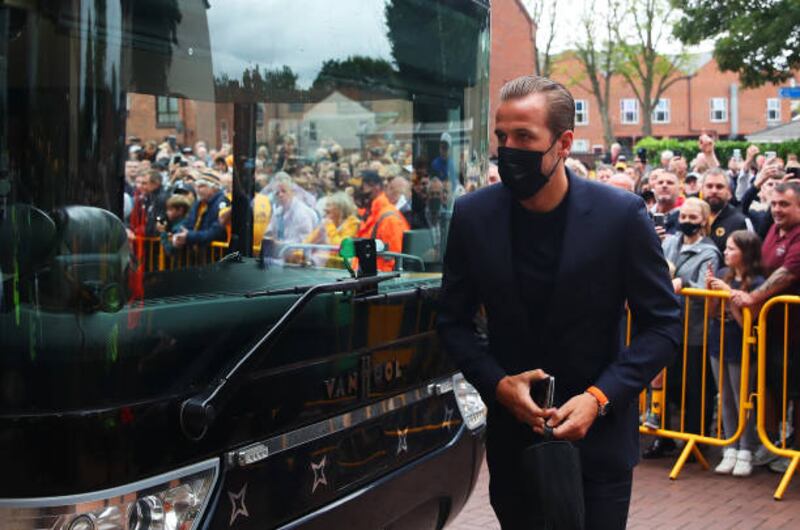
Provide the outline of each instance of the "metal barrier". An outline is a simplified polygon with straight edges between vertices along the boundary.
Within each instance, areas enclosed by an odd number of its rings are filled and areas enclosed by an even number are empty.
[[[150,237],[136,236],[134,240],[134,253],[139,259],[144,268],[144,272],[169,271],[178,270],[194,266],[205,266],[218,261],[226,255],[229,246],[228,242],[215,241],[208,247],[192,247],[186,246],[169,253],[165,250],[158,237]]]
[[[791,459],[788,467],[781,480],[779,485],[774,494],[775,500],[781,500],[800,462],[800,450],[787,448],[787,436],[786,432],[788,401],[789,327],[789,305],[800,305],[800,296],[777,296],[767,301],[761,311],[758,321],[758,374],[757,387],[758,399],[757,422],[757,432],[764,446],[771,452],[779,456]],[[781,409],[780,448],[774,444],[767,433],[766,426],[767,367],[768,325],[769,312],[777,305],[782,305],[784,309],[783,324],[782,373]]]
[[[680,416],[679,429],[667,428],[668,368],[663,369],[663,383],[661,399],[662,409],[660,428],[656,429],[640,426],[640,433],[686,441],[685,445],[669,476],[676,480],[691,453],[698,461],[707,470],[710,466],[698,448],[698,444],[703,444],[720,447],[729,445],[735,442],[742,436],[747,422],[747,415],[753,408],[749,386],[749,372],[750,346],[756,342],[753,336],[751,311],[743,307],[742,316],[741,374],[739,388],[740,393],[737,431],[728,438],[724,438],[722,423],[723,397],[722,383],[725,373],[724,347],[726,322],[725,315],[725,306],[731,297],[728,292],[686,288],[680,292],[685,298],[682,364],[680,383]],[[701,366],[700,425],[699,432],[687,432],[686,427],[687,397],[687,369],[689,349],[689,324],[692,317],[691,308],[691,301],[698,298],[703,298],[703,329]],[[720,369],[717,383],[718,393],[718,414],[715,437],[706,432],[706,387],[708,363],[710,303],[713,299],[719,304],[720,328]],[[640,398],[640,411],[646,411],[648,390],[644,390]],[[631,331],[631,318],[629,312],[627,331],[629,340]],[[730,321],[727,325],[737,325]]]

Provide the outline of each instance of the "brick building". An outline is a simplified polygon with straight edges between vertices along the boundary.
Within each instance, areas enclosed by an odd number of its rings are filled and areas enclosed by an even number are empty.
[[[497,143],[494,133],[494,119],[499,100],[499,92],[504,83],[521,75],[535,73],[536,56],[535,47],[536,27],[527,9],[521,0],[493,0],[491,18],[490,101],[490,153],[496,154]]]
[[[754,89],[742,89],[736,73],[720,71],[715,60],[710,53],[691,56],[687,68],[679,74],[680,79],[666,90],[653,114],[652,131],[654,137],[695,138],[705,131],[724,139],[744,136],[791,120],[791,101],[778,98],[778,85],[767,85]],[[569,87],[576,101],[575,153],[590,153],[605,149],[602,124],[595,97],[589,89],[581,65],[572,52],[564,52],[555,61],[553,77]],[[614,136],[622,145],[633,146],[642,136],[643,123],[640,105],[633,92],[621,76],[615,76],[612,82],[609,109]]]

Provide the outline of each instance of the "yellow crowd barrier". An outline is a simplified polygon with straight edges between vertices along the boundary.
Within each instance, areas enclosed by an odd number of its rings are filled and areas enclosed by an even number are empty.
[[[227,254],[229,246],[228,242],[215,241],[208,247],[184,247],[167,254],[158,237],[148,237],[136,236],[134,242],[133,254],[140,257],[145,272],[170,271],[196,266],[204,266],[218,261]],[[260,251],[260,242],[258,248]]]
[[[682,350],[679,354],[679,363],[675,364],[673,369],[680,369],[680,384],[677,389],[669,387],[668,368],[662,370],[662,382],[661,395],[645,390],[640,397],[640,412],[647,412],[648,397],[660,399],[661,409],[660,427],[655,429],[640,425],[640,433],[685,441],[685,445],[669,475],[674,481],[678,477],[691,453],[706,470],[710,467],[697,444],[721,447],[727,446],[737,441],[742,435],[748,420],[748,415],[753,409],[749,385],[750,348],[755,342],[753,334],[751,312],[745,307],[742,312],[741,374],[739,384],[738,426],[732,435],[725,437],[722,422],[725,368],[725,327],[736,323],[725,319],[726,304],[730,303],[729,292],[686,288],[680,291],[684,298],[683,333]],[[689,365],[697,363],[690,359],[690,321],[697,316],[692,313],[692,300],[702,300],[703,312],[703,332],[700,365],[700,423],[696,433],[687,428],[687,392],[691,390],[686,386],[689,375]],[[706,432],[706,400],[709,395],[707,385],[709,365],[709,333],[712,304],[719,307],[714,313],[720,318],[719,355],[719,377],[717,381],[717,421],[714,435]],[[679,392],[680,415],[677,429],[669,426],[667,403],[671,392]],[[629,313],[627,335],[630,340],[631,318]]]
[[[775,500],[781,500],[800,462],[800,450],[787,447],[787,431],[786,433],[789,394],[788,390],[789,376],[798,377],[798,374],[789,374],[789,356],[799,352],[790,352],[790,341],[789,337],[790,325],[789,315],[791,306],[800,306],[800,296],[777,296],[766,302],[761,311],[758,321],[759,338],[758,343],[758,377],[757,382],[758,396],[757,429],[759,437],[766,448],[778,456],[791,459],[789,465],[782,478],[774,494]],[[782,372],[780,376],[781,383],[780,396],[773,396],[780,399],[780,446],[776,446],[768,435],[766,422],[767,418],[766,406],[767,402],[767,372],[770,368],[767,363],[768,354],[774,355],[778,354],[782,355]],[[783,307],[783,330],[769,330],[769,314],[777,307]],[[782,332],[782,347],[780,352],[774,351],[768,353],[769,333],[778,331]]]

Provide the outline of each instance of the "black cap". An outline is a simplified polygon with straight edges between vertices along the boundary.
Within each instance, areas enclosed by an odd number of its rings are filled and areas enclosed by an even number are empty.
[[[361,172],[362,182],[370,184],[382,184],[383,182],[380,176],[377,171],[371,170],[365,170]]]

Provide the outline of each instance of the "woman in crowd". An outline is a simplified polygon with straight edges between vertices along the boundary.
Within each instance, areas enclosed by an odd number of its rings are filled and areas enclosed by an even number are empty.
[[[339,245],[343,239],[355,236],[360,222],[356,214],[356,207],[351,196],[344,192],[338,192],[325,198],[324,211],[325,216],[318,226],[314,229],[305,242],[319,244]]]
[[[304,241],[306,243],[315,244],[338,245],[346,238],[355,237],[361,222],[357,216],[357,209],[351,196],[345,192],[338,192],[324,198],[324,218]],[[325,252],[314,252],[313,261],[319,266],[336,266],[341,260],[335,253]],[[303,260],[302,252],[297,252],[290,261],[297,262]]]
[[[710,206],[700,198],[688,198],[680,208],[678,233],[666,237],[662,243],[665,258],[675,266],[673,285],[676,294],[684,288],[705,288],[706,270],[716,270],[720,262],[720,254],[714,242],[707,237],[710,215]],[[686,352],[686,391],[684,432],[701,433],[703,339],[704,331],[704,302],[702,297],[690,297],[688,305],[682,304],[683,319],[689,319],[687,341],[679,346],[677,363],[668,369],[669,389],[666,394],[672,402],[681,404],[681,383],[684,348]],[[674,440],[658,437],[644,453],[644,458],[657,458],[674,448]],[[653,427],[661,425],[661,418],[650,416],[644,425]],[[663,387],[659,375],[652,383],[654,395]],[[711,399],[705,399],[705,420],[711,418]],[[665,408],[664,426],[668,429],[669,411]],[[706,393],[711,384],[707,376]]]
[[[722,401],[720,406],[724,438],[730,438],[736,433],[739,420],[739,411],[743,331],[742,326],[743,321],[741,309],[731,303],[726,303],[724,319],[714,318],[709,332],[711,365]],[[740,229],[730,234],[724,252],[724,266],[714,277],[709,269],[706,280],[709,289],[729,291],[735,289],[749,292],[755,290],[764,282],[761,264],[761,239],[755,233]],[[757,447],[758,441],[754,423],[755,415],[751,414],[740,438],[724,450],[722,460],[714,471],[722,475],[731,473],[735,476],[749,476],[752,472],[752,455]],[[755,355],[750,356],[748,389],[752,388],[756,372]],[[720,359],[720,326],[724,326],[722,355]],[[720,366],[723,374],[720,379]]]

